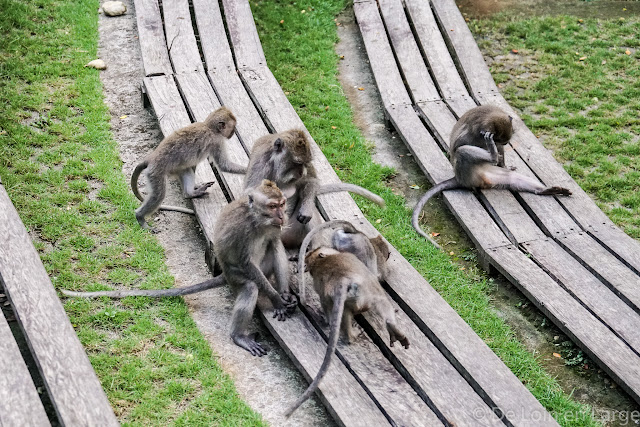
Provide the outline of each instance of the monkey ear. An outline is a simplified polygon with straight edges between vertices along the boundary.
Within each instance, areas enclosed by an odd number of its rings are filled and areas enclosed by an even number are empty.
[[[225,125],[226,125],[224,121],[219,121],[216,126],[218,131],[221,132],[225,129]]]
[[[248,203],[250,208],[252,208],[254,200],[253,196],[252,195],[248,195]]]
[[[326,253],[322,252],[321,252],[318,254],[319,258],[324,258],[328,255]]]
[[[512,116],[508,116],[511,123],[513,121],[513,117]]]
[[[277,151],[281,151],[283,146],[283,142],[281,138],[277,138],[274,142],[274,147]]]

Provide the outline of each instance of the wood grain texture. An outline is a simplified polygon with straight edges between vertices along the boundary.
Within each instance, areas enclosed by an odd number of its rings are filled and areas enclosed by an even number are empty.
[[[431,4],[436,18],[441,29],[441,33],[455,51],[455,55],[454,60],[459,63],[461,72],[467,84],[471,89],[473,95],[480,94],[497,93],[498,89],[471,32],[453,0],[431,0]]]
[[[514,247],[492,248],[489,255],[494,266],[513,283],[548,317],[568,336],[582,348],[584,352],[615,380],[628,393],[638,402],[640,402],[640,358],[619,338],[612,333],[608,327],[595,317],[545,273],[538,268],[534,262]]]
[[[0,239],[3,243],[0,247],[0,269],[5,291],[12,304],[17,319],[20,324],[59,418],[65,425],[93,425],[116,426],[118,423],[100,383],[79,340],[78,339],[24,226],[21,221],[4,188],[0,185]]]
[[[204,71],[193,28],[189,8],[188,0],[171,0],[162,2],[162,7],[166,36],[167,45],[172,64],[176,73],[196,71]]]
[[[145,76],[165,75],[169,75],[173,72],[167,49],[163,25],[159,7],[157,0],[134,0],[135,11],[143,64]]]
[[[3,362],[3,371],[0,377],[0,426],[50,426],[49,421],[35,386],[8,324],[2,312],[0,312],[0,358]],[[0,284],[2,284],[2,272],[0,272]]]
[[[237,68],[241,69],[245,67],[260,67],[266,65],[266,61],[258,34],[255,25],[248,0],[223,0],[224,16],[232,45]]]
[[[235,74],[235,66],[223,21],[218,0],[192,0],[200,42],[206,64],[206,69],[213,72],[218,71],[231,71]]]

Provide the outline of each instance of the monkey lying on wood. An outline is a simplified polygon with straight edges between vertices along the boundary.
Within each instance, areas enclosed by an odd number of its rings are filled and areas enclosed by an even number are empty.
[[[209,182],[196,186],[194,168],[210,154],[221,171],[242,174],[246,173],[246,167],[236,164],[228,159],[225,141],[232,136],[235,130],[236,119],[229,109],[222,107],[213,112],[202,122],[193,123],[171,134],[161,141],[157,148],[136,166],[131,178],[131,187],[134,194],[143,203],[135,212],[136,217],[142,228],[149,229],[145,217],[158,209],[175,211],[193,214],[192,210],[174,206],[160,205],[166,194],[166,179],[168,175],[179,175],[185,198],[194,198],[203,196],[207,189],[215,182]],[[138,189],[138,178],[144,169],[150,191],[146,198],[142,197]]]
[[[300,398],[286,411],[285,416],[289,416],[305,401],[311,396],[328,370],[332,356],[335,351],[340,330],[348,343],[354,338],[352,326],[353,316],[373,309],[384,321],[390,337],[390,347],[398,340],[405,348],[409,348],[409,341],[404,334],[397,328],[394,309],[375,275],[353,254],[340,252],[332,248],[321,247],[306,255],[306,262],[314,281],[314,287],[320,298],[322,307],[331,325],[327,348],[323,362],[314,380]]]
[[[453,127],[450,139],[450,157],[453,167],[455,176],[434,186],[424,194],[415,207],[412,218],[412,224],[418,233],[429,240],[433,245],[440,249],[439,245],[426,233],[421,229],[418,222],[420,214],[424,206],[430,198],[442,191],[462,188],[469,189],[489,189],[494,188],[528,192],[540,195],[571,195],[571,191],[560,186],[546,187],[534,179],[504,168],[504,147],[509,141],[513,133],[512,118],[499,108],[494,106],[487,105],[474,108],[463,114]]]
[[[297,248],[311,228],[309,224],[312,218],[315,206],[316,196],[323,194],[342,191],[350,191],[365,197],[383,207],[385,201],[377,195],[357,185],[345,183],[327,184],[321,185],[312,162],[312,157],[310,144],[305,135],[304,131],[297,129],[292,129],[280,133],[263,136],[256,141],[251,152],[249,164],[244,185],[248,190],[259,184],[262,179],[269,179],[275,182],[288,199],[287,213],[290,221],[281,235],[286,248]]]
[[[313,238],[320,232],[328,228],[332,228],[336,226],[343,226],[335,231],[332,236],[332,247],[340,252],[348,252],[354,255],[380,280],[384,280],[384,270],[385,264],[390,255],[389,248],[380,235],[373,238],[369,238],[363,233],[356,229],[350,222],[343,220],[332,220],[323,223],[317,226],[306,235],[299,249],[297,269],[299,276],[299,290],[301,303],[305,303],[306,295],[304,259],[309,245]]]
[[[287,257],[280,237],[281,229],[286,222],[285,205],[286,198],[273,182],[264,179],[261,184],[246,195],[225,206],[216,222],[214,233],[214,249],[222,270],[222,274],[204,282],[183,288],[160,290],[80,292],[61,291],[67,296],[90,297],[108,296],[114,298],[121,298],[129,296],[147,296],[152,297],[186,295],[217,287],[227,282],[236,290],[237,294],[232,316],[231,337],[235,343],[255,356],[262,356],[268,352],[255,340],[255,335],[247,332],[259,296],[265,296],[270,300],[274,310],[274,318],[283,321],[289,316],[298,304],[289,292],[289,270]],[[266,278],[274,274],[277,291]]]

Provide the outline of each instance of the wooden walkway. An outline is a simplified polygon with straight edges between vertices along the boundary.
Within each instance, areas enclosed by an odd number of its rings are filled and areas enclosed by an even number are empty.
[[[385,333],[368,322],[364,324],[366,332],[352,346],[340,346],[330,370],[320,387],[319,396],[338,424],[350,426],[395,425],[427,426],[444,425],[469,426],[490,425],[545,426],[556,425],[552,418],[517,378],[408,262],[394,249],[389,261],[388,290],[399,310],[399,323],[412,342],[409,350],[388,347]],[[245,165],[252,142],[264,134],[304,126],[267,66],[248,2],[244,0],[223,0],[220,6],[217,0],[176,0],[159,4],[157,0],[134,0],[145,72],[144,91],[158,118],[162,132],[166,135],[194,121],[200,121],[221,104],[230,108],[238,118],[236,136],[229,141],[229,150],[233,160]],[[285,322],[275,322],[267,312],[260,316],[305,378],[313,377],[321,364],[326,345],[326,332],[318,323],[318,305],[312,305]],[[208,164],[200,164],[196,171],[198,181],[216,181],[222,185],[211,187],[209,197],[192,200],[209,249],[211,248],[213,224],[222,207],[232,198],[242,193],[242,177],[218,172]],[[319,208],[324,219],[347,219],[373,237],[377,232],[346,193],[321,196]],[[325,182],[338,182],[338,177],[313,141],[316,170]]]
[[[55,411],[52,421],[48,418],[24,357],[4,315],[0,311],[0,358],[2,365],[0,376],[0,426],[42,426],[57,425],[80,426],[98,425],[115,427],[118,423],[100,383],[64,310],[26,230],[1,183],[0,184],[0,268],[0,292],[7,296],[28,347],[24,350],[37,366],[37,371],[45,387],[41,392],[47,395]]]
[[[507,166],[517,166],[518,172],[538,179],[547,185],[558,185],[571,189],[572,197],[548,197],[494,190],[474,194],[468,191],[444,192],[444,200],[476,246],[484,268],[494,267],[512,282],[639,403],[640,395],[640,244],[615,226],[544,148],[500,94],[468,27],[452,0],[357,0],[354,9],[387,116],[431,182],[438,183],[453,176],[452,167],[444,154],[453,124],[467,110],[478,105],[494,104],[509,112],[514,118],[513,150],[505,152]]]

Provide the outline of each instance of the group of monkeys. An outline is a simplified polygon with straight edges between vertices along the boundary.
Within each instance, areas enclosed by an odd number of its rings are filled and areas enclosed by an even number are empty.
[[[131,180],[132,191],[143,203],[134,213],[142,228],[151,229],[144,218],[159,209],[193,213],[190,209],[161,205],[166,193],[166,180],[169,175],[179,176],[185,198],[204,196],[213,182],[196,185],[194,168],[204,159],[211,158],[222,172],[245,174],[243,195],[224,207],[215,224],[213,241],[215,256],[222,273],[207,281],[182,288],[155,290],[82,292],[63,291],[64,295],[85,297],[172,296],[191,294],[228,283],[237,293],[232,315],[231,336],[234,343],[256,356],[263,356],[268,352],[249,331],[249,325],[259,298],[269,300],[276,318],[282,322],[293,314],[298,303],[289,286],[289,268],[286,250],[299,248],[298,265],[300,298],[305,301],[304,273],[308,270],[330,326],[329,342],[322,366],[312,384],[287,412],[287,417],[314,392],[327,371],[341,331],[347,343],[354,338],[352,324],[354,315],[371,310],[380,316],[389,334],[391,346],[396,341],[408,349],[409,341],[396,325],[394,309],[379,281],[384,280],[385,264],[390,254],[389,248],[381,236],[369,238],[347,221],[337,220],[325,222],[314,216],[316,197],[327,192],[352,191],[384,207],[383,199],[360,186],[344,183],[320,184],[312,163],[311,148],[303,130],[294,129],[264,136],[255,141],[247,167],[229,161],[225,142],[235,133],[236,119],[229,109],[221,107],[210,114],[204,122],[194,123],[171,134],[135,168]],[[560,187],[546,187],[534,180],[504,167],[504,148],[513,134],[512,118],[495,106],[479,106],[465,113],[455,125],[451,134],[450,155],[455,177],[436,185],[423,196],[414,210],[412,224],[418,232],[439,247],[418,225],[419,214],[429,198],[442,191],[459,188],[475,189],[500,188],[546,195],[571,195],[570,191]],[[314,235],[332,227],[331,246],[320,246],[306,253]],[[138,190],[138,177],[144,170],[147,180],[148,195],[143,198]]]

